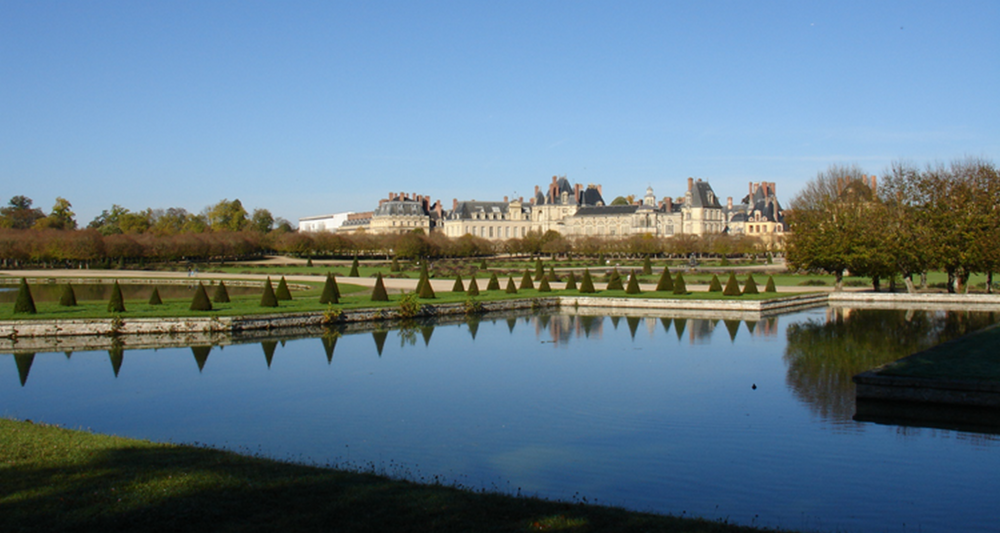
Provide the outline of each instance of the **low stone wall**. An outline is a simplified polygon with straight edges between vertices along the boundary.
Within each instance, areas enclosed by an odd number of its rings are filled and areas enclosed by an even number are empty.
[[[1000,295],[994,294],[953,294],[931,293],[913,293],[837,292],[833,292],[828,294],[828,301],[830,305],[866,304],[865,307],[873,308],[898,309],[902,308],[937,309],[995,310],[1000,310]]]
[[[921,379],[879,375],[876,371],[870,371],[854,376],[853,380],[856,385],[856,395],[859,400],[870,400],[968,406],[996,408],[1000,408],[1000,384],[938,379]]]

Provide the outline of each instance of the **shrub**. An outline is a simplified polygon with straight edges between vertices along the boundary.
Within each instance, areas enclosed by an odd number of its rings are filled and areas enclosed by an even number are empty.
[[[481,270],[487,270],[488,268],[487,262],[484,258],[480,263],[479,268]]]
[[[357,257],[354,257],[348,277],[360,277],[359,270],[359,262]]]
[[[544,269],[543,264],[541,258],[537,258],[536,261],[535,266],[534,281],[540,281],[544,275]]]
[[[607,290],[625,290],[622,282],[621,277],[616,267],[609,276],[609,280],[607,286]]]
[[[306,267],[309,268],[313,267],[313,263],[311,258],[310,257],[307,261]]]
[[[485,290],[491,291],[496,290],[500,290],[498,278],[495,272],[490,274],[491,276],[488,282],[487,289]]]
[[[390,272],[400,272],[401,270],[400,266],[396,257],[393,257],[390,267]]]
[[[556,273],[553,266],[550,266],[550,268],[548,276],[550,282],[557,281],[559,281],[559,278]]]
[[[427,273],[425,266],[421,274],[421,278],[418,282],[418,288],[417,293],[420,298],[429,299],[433,299],[437,297],[429,280],[429,276]]]
[[[154,287],[153,291],[148,301],[148,305],[162,305],[162,300],[160,295],[158,291],[158,288]]]
[[[730,272],[723,294],[727,296],[740,296],[741,294],[740,288],[734,272]]]
[[[421,305],[418,300],[418,295],[415,293],[404,293],[399,300],[400,311],[399,312],[401,317],[406,318],[412,318],[418,315],[420,311]]]
[[[334,304],[339,303],[339,290],[335,278],[331,273],[327,273],[327,275],[319,301],[322,304]]]
[[[580,286],[579,291],[581,293],[596,293],[591,276],[589,272],[589,269],[585,269]]]
[[[200,281],[196,290],[189,309],[193,311],[212,311],[212,304],[203,285]]]
[[[292,297],[287,285],[286,281],[284,276],[282,276],[275,291],[275,297],[280,301],[291,301]]]
[[[224,281],[220,281],[219,285],[216,286],[212,299],[213,302],[218,303],[228,303],[231,301],[226,287]]]
[[[115,281],[113,286],[111,295],[107,309],[109,313],[121,313],[126,311],[124,303],[123,297],[119,283]]]
[[[465,293],[469,296],[476,296],[480,293],[477,282],[475,276],[470,279],[469,285]]]
[[[808,279],[803,281],[798,284],[800,286],[827,286],[827,281],[820,279]]]
[[[571,271],[568,276],[565,289],[568,290],[577,290],[577,285],[575,277],[575,274]]]
[[[274,308],[279,306],[270,278],[271,277],[267,277],[264,286],[260,303],[260,307],[267,307]]]
[[[652,275],[652,265],[649,256],[645,256],[642,267],[642,275]]]
[[[520,282],[519,288],[523,290],[526,289],[534,289],[534,286],[530,272],[526,269],[522,278]]]
[[[77,306],[77,301],[75,296],[75,292],[71,284],[67,283],[63,288],[60,296],[59,303],[60,306]]]
[[[22,278],[20,282],[14,308],[14,314],[36,314],[36,307],[28,285],[25,278]]]
[[[719,279],[717,275],[713,274],[709,287],[708,292],[723,292],[723,288]]]
[[[669,272],[668,267],[665,267],[661,275],[655,290],[659,292],[673,291],[673,281]]]
[[[641,292],[639,285],[638,280],[636,273],[632,271],[629,276],[628,284],[625,290],[626,294],[640,294]]]
[[[744,286],[743,293],[744,295],[751,294],[759,294],[759,291],[755,282],[753,278],[752,274],[748,274],[747,280]]]
[[[514,281],[512,277],[508,277],[508,282],[506,288],[506,293],[511,294],[515,294],[517,293],[517,289],[515,285]]]
[[[384,286],[382,278],[381,273],[377,273],[376,281],[372,292],[370,300],[374,302],[381,301],[389,301],[388,295]]]
[[[551,288],[547,276],[544,274],[539,284],[538,291],[541,292],[551,292]]]
[[[455,282],[452,288],[452,292],[456,292],[461,293],[465,292],[465,288],[463,284],[462,278],[460,274],[457,274],[456,277]]]
[[[678,273],[674,280],[673,287],[673,294],[682,295],[687,294],[686,286],[683,278],[682,273]]]
[[[773,276],[769,276],[766,284],[764,292],[767,293],[773,293],[777,292],[775,284],[773,278]]]

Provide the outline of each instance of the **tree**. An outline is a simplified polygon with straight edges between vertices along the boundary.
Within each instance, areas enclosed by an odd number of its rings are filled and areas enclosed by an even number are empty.
[[[275,296],[277,300],[282,301],[290,301],[293,299],[288,287],[284,276],[282,276],[279,281],[277,288],[275,290]]]
[[[198,287],[197,287],[191,303],[189,309],[193,311],[211,311],[213,308],[210,300],[203,284],[199,282]]]
[[[113,285],[110,299],[106,310],[111,313],[121,313],[126,312],[122,292],[119,284],[116,280]]]
[[[512,277],[509,277],[507,283],[505,292],[508,294],[515,294],[517,293],[517,289],[515,285],[514,281]],[[530,282],[530,277],[529,280]]]
[[[708,292],[723,292],[723,288],[719,279],[717,275],[713,274],[712,278],[710,282]]]
[[[651,261],[649,255],[645,255],[642,267],[642,275],[652,275],[652,266]]]
[[[226,287],[224,281],[220,281],[220,283],[216,287],[213,294],[212,301],[216,303],[228,303],[231,301]]]
[[[274,229],[274,218],[268,209],[258,208],[254,210],[249,223],[249,229],[252,231],[263,234],[268,233]]]
[[[32,227],[37,221],[45,216],[41,210],[37,208],[32,208],[32,200],[25,196],[18,195],[11,198],[7,207],[0,208],[0,227],[15,229],[27,229]]]
[[[485,290],[489,291],[500,290],[499,281],[496,273],[493,272],[488,282],[487,289]]]
[[[456,278],[452,288],[452,292],[456,292],[460,293],[465,292],[465,288],[462,279],[461,274],[456,274]]]
[[[535,264],[534,281],[540,281],[544,275],[544,267],[541,258],[537,258]]]
[[[68,307],[77,306],[77,302],[74,289],[70,283],[66,283],[63,287],[63,289],[60,296],[59,305]]]
[[[538,288],[538,292],[551,292],[551,287],[549,283],[547,275],[543,275]]]
[[[429,277],[429,273],[425,262],[424,262],[421,269],[420,278],[418,282],[418,287],[417,292],[419,297],[425,299],[431,299],[436,298],[436,295],[431,284]]]
[[[579,291],[580,293],[587,294],[596,293],[596,289],[595,289],[591,275],[589,269],[585,269],[580,286]]]
[[[352,262],[350,271],[347,277],[360,277],[359,270],[359,265],[358,258],[355,256]]]
[[[466,293],[469,296],[478,296],[480,293],[477,282],[475,277],[473,276],[470,280]]]
[[[322,291],[319,301],[322,304],[335,304],[339,303],[339,292],[336,281],[332,273],[328,273]]]
[[[773,278],[773,276],[769,276],[767,281],[766,284],[764,292],[767,293],[773,293],[777,292]]]
[[[14,314],[36,314],[36,309],[30,289],[25,278],[22,277],[19,285],[18,292],[15,302],[14,309]]]
[[[530,271],[526,269],[521,279],[519,288],[523,290],[528,289],[534,289],[534,285],[532,279]]]
[[[639,285],[637,276],[634,270],[630,272],[628,284],[625,290],[626,294],[640,294],[641,292]]]
[[[129,210],[117,204],[113,204],[110,210],[104,210],[88,224],[88,228],[95,229],[105,236],[124,233],[120,227],[119,223],[122,216],[129,213]]]
[[[47,216],[36,220],[32,228],[41,229],[74,230],[77,226],[75,219],[75,214],[70,209],[72,206],[69,201],[61,197],[57,197],[51,213]]]
[[[673,281],[669,272],[669,267],[665,267],[660,277],[657,285],[655,290],[659,292],[673,291]]]
[[[611,203],[610,205],[613,206],[625,206],[630,205],[630,202],[626,198],[622,196],[617,196],[619,197],[614,198]]]
[[[614,268],[610,275],[606,290],[625,290],[623,285],[620,274],[616,268]]]
[[[371,301],[376,302],[389,301],[388,295],[384,285],[382,277],[379,271],[376,276],[376,280],[371,296]]]
[[[734,272],[730,272],[730,274],[723,292],[724,296],[741,296],[741,291],[738,282]]]
[[[565,288],[567,290],[577,290],[577,285],[575,275],[571,270],[568,276]]]
[[[271,281],[268,275],[264,285],[260,303],[261,307],[275,308],[279,306]]]
[[[755,280],[753,278],[752,274],[748,274],[748,277],[745,283],[742,294],[746,295],[750,293],[750,295],[759,293]]]
[[[687,294],[686,285],[683,278],[682,273],[679,272],[676,277],[673,284],[673,294],[682,295]]]
[[[154,288],[147,303],[150,305],[162,305],[162,300],[157,287]]]
[[[239,199],[235,199],[231,201],[224,199],[218,203],[206,209],[204,213],[210,227],[214,231],[232,231],[236,232],[245,229],[248,223],[247,217],[247,213]]]

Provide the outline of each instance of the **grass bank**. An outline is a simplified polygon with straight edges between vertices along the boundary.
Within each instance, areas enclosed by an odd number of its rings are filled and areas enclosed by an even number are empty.
[[[630,531],[712,533],[749,533],[757,529],[695,519],[661,516],[593,505],[562,503],[483,492],[468,491],[437,484],[424,484],[395,480],[369,473],[297,465],[206,448],[155,443],[65,429],[0,418],[0,532],[53,531],[328,531],[351,532],[394,531],[485,531],[508,532],[543,531]]]

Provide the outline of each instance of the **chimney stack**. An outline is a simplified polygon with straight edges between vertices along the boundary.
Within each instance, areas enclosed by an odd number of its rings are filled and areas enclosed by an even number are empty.
[[[727,197],[727,209],[731,210],[733,207],[733,198],[731,197]]]
[[[453,198],[453,206],[452,210],[454,211],[457,210],[458,206],[458,201],[456,197],[454,200]]]
[[[509,203],[508,200],[508,196],[504,196],[503,198],[503,202],[505,203]]]
[[[872,194],[873,198],[877,196],[877,187],[876,174],[875,176],[874,174],[870,176],[870,187]]]
[[[691,177],[689,177],[687,181],[688,181],[688,192],[692,192],[693,190],[694,179]]]

